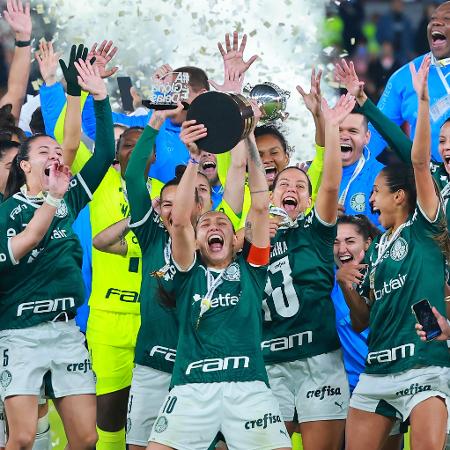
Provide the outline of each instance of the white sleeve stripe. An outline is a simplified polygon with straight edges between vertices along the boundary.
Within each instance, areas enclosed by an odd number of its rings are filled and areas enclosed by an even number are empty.
[[[441,210],[441,204],[439,204],[436,214],[436,216],[434,219],[430,219],[427,215],[423,210],[419,202],[417,202],[417,206],[423,216],[429,223],[434,224],[438,220],[439,214]]]
[[[76,176],[83,187],[90,200],[92,200],[93,196],[92,192],[90,190],[85,181],[82,177],[80,173],[76,174]]]
[[[13,265],[18,265],[19,263],[20,262],[16,260],[13,254],[11,246],[11,239],[13,238],[9,238],[7,242],[8,251],[10,259]]]
[[[337,222],[337,217],[336,220],[332,223],[328,223],[322,220],[316,210],[314,208],[314,213],[319,222],[323,225],[327,227],[331,227],[335,226]]]
[[[137,222],[131,223],[129,224],[129,228],[133,228],[138,227],[144,224],[149,218],[153,210],[153,206],[152,208],[151,206],[149,210],[142,219]]]

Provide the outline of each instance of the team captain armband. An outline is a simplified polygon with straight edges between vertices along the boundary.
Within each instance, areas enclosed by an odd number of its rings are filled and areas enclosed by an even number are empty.
[[[270,252],[270,245],[264,248],[260,248],[255,246],[245,239],[242,252],[244,257],[248,263],[257,266],[261,266],[269,264]]]

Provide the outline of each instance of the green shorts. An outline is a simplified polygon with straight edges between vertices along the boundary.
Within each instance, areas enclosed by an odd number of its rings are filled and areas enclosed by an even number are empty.
[[[284,421],[293,421],[296,410],[299,423],[323,420],[335,420],[346,419],[350,394],[347,377],[343,363],[341,349],[331,352],[296,361],[266,365],[270,385],[273,392],[278,401]]]
[[[0,394],[2,400],[12,395],[32,395],[41,396],[43,384],[45,385],[45,394],[52,398],[58,398],[70,395],[87,394],[95,394],[95,382],[88,352],[84,344],[85,338],[73,320],[66,322],[47,322],[27,328],[0,331]]]
[[[291,442],[280,413],[277,402],[270,389],[261,381],[244,382],[199,383],[175,386],[165,400],[154,425],[150,437],[150,441],[157,442],[179,450],[205,450],[214,439],[220,430],[224,436],[228,446],[234,450],[271,450],[279,448],[291,448]]]
[[[142,365],[136,365],[134,369],[129,397],[127,414],[126,435],[126,443],[146,447],[148,443],[151,431],[160,409],[169,392],[171,378],[171,374],[164,372]]]
[[[362,373],[350,399],[350,406],[356,409],[376,413],[394,419],[405,421],[410,415],[413,408],[426,399],[437,396],[445,399],[449,411],[450,387],[449,389],[450,368],[444,367],[432,366],[414,369],[391,374],[368,374]],[[449,415],[449,426],[450,424],[450,413]]]

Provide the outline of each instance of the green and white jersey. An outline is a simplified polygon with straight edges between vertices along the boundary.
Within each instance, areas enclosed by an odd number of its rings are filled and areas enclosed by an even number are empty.
[[[447,228],[450,229],[450,177],[446,171],[443,163],[437,164],[431,163],[430,166],[432,176],[438,186],[444,202],[445,210],[447,221]]]
[[[441,210],[434,221],[428,220],[418,205],[415,211],[402,226],[398,228],[388,241],[388,232],[376,238],[367,251],[365,261],[368,265],[361,288],[361,294],[369,299],[370,309],[368,348],[365,372],[371,374],[389,374],[425,366],[450,366],[450,361],[446,342],[427,343],[420,340],[415,331],[416,319],[410,307],[425,298],[445,316],[444,298],[445,260],[441,250],[433,238],[445,227],[445,217]]]
[[[4,199],[4,195],[0,192],[0,204],[3,203]]]
[[[139,222],[129,224],[137,238],[142,252],[143,266],[140,293],[141,324],[137,338],[135,353],[135,363],[153,368],[165,372],[172,373],[175,360],[178,337],[178,327],[175,310],[167,308],[161,305],[158,293],[159,282],[167,292],[171,290],[171,283],[175,270],[170,258],[170,240],[169,235],[162,223],[158,214],[151,208],[146,216]]]
[[[266,364],[271,364],[297,360],[333,351],[340,347],[335,324],[335,312],[330,295],[334,284],[334,267],[333,246],[336,235],[336,225],[325,224],[313,209],[308,215],[299,217],[293,226],[288,228],[280,227],[276,235],[271,241],[271,251],[268,280],[265,289],[263,305],[264,315],[262,347]]]
[[[261,301],[267,274],[267,266],[252,266],[241,253],[227,268],[219,272],[206,268],[198,258],[187,272],[177,270],[173,280],[174,291],[177,299],[177,313],[180,331],[174,370],[171,386],[192,383],[239,382],[260,380],[268,384],[267,376],[260,346],[261,338]],[[202,308],[208,298],[209,308]],[[200,319],[201,309],[203,313]]]
[[[37,247],[19,261],[15,260],[10,247],[10,239],[23,231],[43,202],[43,198],[29,198],[21,192],[15,194],[0,205],[0,329],[26,328],[46,321],[50,321],[63,311],[73,312],[84,302],[84,291],[81,271],[82,253],[79,241],[72,229],[72,225],[78,213],[90,199],[91,194],[80,173],[71,180],[69,189],[56,213],[49,229]]]
[[[0,205],[0,330],[30,327],[53,319],[63,312],[75,313],[76,308],[84,302],[84,287],[81,273],[82,253],[79,241],[72,229],[73,222],[80,211],[92,198],[92,194],[97,188],[114,159],[115,149],[111,109],[108,98],[94,102],[96,122],[96,145],[94,155],[77,175],[71,179],[68,189],[60,206],[57,210],[48,231],[36,247],[19,261],[16,261],[11,251],[10,239],[23,231],[43,202],[43,196],[29,198],[22,192],[16,193]]]

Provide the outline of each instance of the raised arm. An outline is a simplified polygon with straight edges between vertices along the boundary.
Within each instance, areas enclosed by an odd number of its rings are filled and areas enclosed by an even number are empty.
[[[93,193],[96,190],[114,159],[115,153],[115,148],[113,127],[110,103],[107,95],[106,86],[100,76],[97,68],[92,66],[89,62],[80,59],[75,63],[78,73],[78,83],[82,89],[91,93],[94,99],[94,106],[96,118],[96,132],[95,151],[93,155],[81,170],[80,174],[89,190]]]
[[[22,232],[11,238],[10,243],[11,255],[17,264],[22,257],[23,257],[36,247],[46,234],[51,224],[57,209],[68,188],[70,179],[70,172],[68,166],[60,166],[55,162],[49,169],[48,186],[44,186],[44,190],[48,192],[44,203],[36,211],[33,217]]]
[[[179,184],[176,191],[175,200],[171,214],[172,220],[172,226],[170,232],[172,240],[172,256],[177,265],[183,270],[187,270],[192,264],[194,260],[196,248],[195,233],[191,221],[191,214],[195,201],[195,196],[196,180],[198,171],[200,150],[194,142],[206,136],[208,132],[203,124],[196,124],[195,120],[183,122],[180,138],[187,147],[190,153],[191,158]]]
[[[243,207],[247,165],[247,147],[245,141],[241,140],[231,151],[231,163],[228,169],[225,186],[224,187],[223,199],[231,208],[236,215],[241,215]]]
[[[329,224],[335,223],[337,216],[337,212],[339,188],[342,176],[342,165],[339,134],[339,126],[348,114],[350,114],[355,104],[355,100],[352,95],[348,94],[345,96],[341,96],[334,108],[330,109],[325,99],[322,100],[322,107],[325,123],[325,150],[323,174],[321,185],[320,185],[315,205],[315,210],[322,221]]]
[[[432,221],[436,218],[440,202],[432,176],[429,169],[431,157],[431,136],[429,110],[428,77],[429,69],[431,61],[428,54],[424,59],[418,71],[416,71],[415,67],[411,62],[410,67],[413,85],[418,97],[418,112],[415,136],[413,143],[411,156],[414,172],[417,196],[417,201],[424,214]]]
[[[154,111],[148,123],[136,144],[134,149],[131,154],[125,174],[125,178],[129,200],[131,215],[131,223],[135,224],[141,221],[149,212],[152,206],[150,195],[147,186],[147,180],[148,174],[147,170],[148,162],[154,152],[155,140],[161,126],[167,118],[177,114],[183,109],[181,103],[176,110]]]
[[[97,234],[92,241],[93,246],[98,250],[103,252],[115,254],[122,256],[126,256],[128,252],[128,245],[125,238],[130,230],[129,226],[130,218],[125,218],[111,225]]]
[[[0,107],[6,104],[12,104],[12,112],[18,124],[20,112],[26,92],[30,73],[31,56],[30,52],[32,25],[30,14],[30,2],[26,3],[24,8],[21,0],[7,0],[7,8],[4,12],[4,17],[15,33],[15,38],[16,44],[13,59],[9,71],[7,92],[0,101]]]
[[[355,96],[357,102],[361,109],[361,112],[366,116],[368,120],[387,143],[392,150],[396,152],[403,162],[407,163],[411,163],[411,154],[412,142],[399,126],[385,115],[367,96],[364,91],[364,82],[360,81],[354,68],[353,62],[347,63],[343,59],[341,63],[336,65],[335,72],[337,80],[341,82],[350,93]]]
[[[265,170],[260,158],[255,139],[253,129],[245,141],[247,146],[248,156],[248,181],[251,197],[251,204],[249,212],[246,219],[245,228],[245,239],[256,247],[261,248],[266,248],[270,245],[269,224],[269,192],[265,175]],[[253,104],[256,119],[259,120],[261,114],[256,104]]]
[[[218,48],[223,58],[224,78],[223,84],[221,85],[212,80],[208,80],[211,85],[217,90],[223,92],[228,92],[241,93],[245,75],[245,73],[256,60],[258,56],[254,55],[246,62],[244,61],[243,56],[247,41],[247,34],[243,35],[240,45],[238,33],[236,30],[233,34],[233,43],[230,42],[230,34],[226,32],[225,39],[225,49],[219,41]]]

